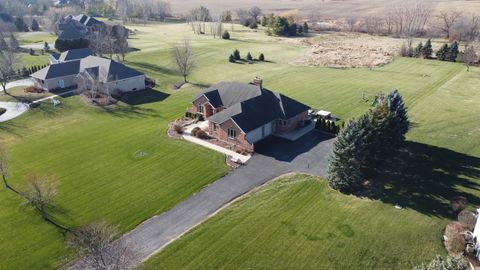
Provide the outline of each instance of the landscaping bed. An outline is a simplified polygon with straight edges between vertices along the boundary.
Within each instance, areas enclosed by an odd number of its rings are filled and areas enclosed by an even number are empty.
[[[7,110],[4,108],[0,108],[0,115],[4,114]]]

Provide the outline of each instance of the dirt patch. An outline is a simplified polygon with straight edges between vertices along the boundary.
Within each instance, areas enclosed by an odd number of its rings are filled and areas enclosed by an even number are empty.
[[[371,36],[366,34],[333,32],[335,33],[328,33],[309,38],[294,39],[278,38],[276,40],[293,44],[309,47],[309,51],[302,57],[291,62],[294,65],[323,67],[344,68],[356,68],[367,67],[369,68],[383,66],[393,61],[394,57],[398,54],[399,49],[403,40],[386,37]]]

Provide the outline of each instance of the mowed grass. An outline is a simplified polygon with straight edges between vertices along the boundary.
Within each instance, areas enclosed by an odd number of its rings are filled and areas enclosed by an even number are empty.
[[[479,123],[471,119],[480,112],[478,92],[474,89],[480,70],[475,68],[468,74],[462,65],[443,62],[400,58],[383,68],[367,69],[336,69],[293,66],[289,63],[306,53],[308,48],[279,42],[260,31],[254,32],[235,24],[231,40],[214,39],[207,35],[195,36],[187,24],[127,25],[138,32],[129,41],[132,47],[138,49],[127,56],[127,65],[138,69],[157,80],[157,90],[134,94],[118,106],[106,109],[90,107],[76,96],[61,99],[62,105],[55,108],[48,102],[15,120],[0,124],[0,141],[6,144],[11,162],[11,183],[20,190],[31,173],[46,173],[56,177],[59,194],[56,201],[60,207],[54,216],[60,223],[71,227],[102,219],[118,225],[122,233],[130,230],[147,218],[167,210],[225,173],[226,169],[221,155],[183,141],[170,139],[166,135],[167,123],[184,113],[193,95],[203,88],[221,81],[251,81],[256,75],[264,78],[264,87],[282,92],[315,108],[328,110],[344,119],[359,115],[371,107],[371,102],[362,101],[363,92],[371,99],[378,92],[398,88],[406,100],[414,127],[407,139],[420,144],[433,145],[477,160],[480,155],[478,136],[467,139],[453,141],[450,137],[472,134],[479,129]],[[0,188],[0,269],[54,269],[66,263],[71,256],[63,245],[64,236],[25,207],[20,206],[21,199]],[[185,38],[190,39],[196,53],[196,68],[189,77],[190,84],[178,91],[170,90],[172,84],[182,80],[175,71],[170,54],[171,46]],[[440,242],[443,217],[433,213],[434,209],[430,207],[418,213],[418,220],[425,218],[431,225],[432,234],[426,234],[423,248],[433,254]],[[249,50],[255,58],[261,53],[265,54],[267,62],[252,64],[228,64],[228,55],[238,48],[244,57]],[[462,171],[471,183],[470,188],[448,184],[448,189],[461,190],[478,197],[478,162],[471,165],[471,171]],[[379,219],[393,216],[388,211],[393,205],[375,202],[382,211],[376,212]],[[409,241],[398,247],[391,247],[402,251],[419,242]],[[407,240],[418,230],[399,230]],[[396,255],[404,260],[396,264],[408,264],[409,253]],[[332,220],[342,225],[341,219],[332,211]],[[455,166],[466,168],[458,159],[452,159]],[[400,216],[396,223],[410,222],[404,217]],[[383,236],[377,241],[388,243],[390,238]],[[429,189],[429,195],[436,198],[436,189]],[[453,182],[458,171],[449,170]],[[365,225],[359,230],[366,234],[370,227]],[[354,199],[351,204],[363,204],[362,200]],[[282,259],[271,255],[272,261]],[[362,242],[365,250],[369,243]],[[234,245],[229,240],[224,245]],[[438,166],[432,170],[444,169]]]
[[[440,227],[445,223],[442,219],[429,217],[412,210],[399,210],[390,205],[375,201],[344,195],[330,189],[324,179],[303,175],[289,175],[266,185],[251,195],[235,203],[187,235],[176,241],[144,265],[143,270],[166,269],[411,269],[414,265],[438,254],[445,254],[440,241],[431,241],[441,237]]]

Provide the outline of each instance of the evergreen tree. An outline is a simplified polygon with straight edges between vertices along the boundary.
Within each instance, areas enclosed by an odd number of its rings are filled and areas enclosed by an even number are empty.
[[[303,33],[303,27],[300,25],[299,25],[297,30],[299,35],[302,35]]]
[[[415,49],[414,53],[415,55],[415,57],[420,57],[421,53],[423,49],[423,44],[424,43],[420,42]]]
[[[260,24],[264,27],[266,27],[268,24],[268,18],[266,16],[262,16],[260,20]]]
[[[249,51],[246,57],[248,61],[252,61],[253,59],[253,58],[250,52]]]
[[[433,52],[432,48],[431,39],[428,39],[424,46],[423,47],[421,52],[423,57],[428,59],[431,58]]]
[[[24,18],[18,17],[16,17],[14,21],[14,23],[16,27],[19,32],[29,32],[28,27],[25,23],[23,19]]]
[[[309,27],[307,23],[308,22],[304,22],[303,27],[303,31],[304,33],[308,33],[309,31]]]
[[[455,62],[459,53],[458,44],[458,42],[456,41],[454,42],[453,42],[451,46],[449,51],[447,60],[450,61]]]
[[[0,51],[7,50],[8,50],[8,46],[2,33],[0,33]]]
[[[36,19],[34,19],[32,20],[31,29],[33,31],[39,31],[40,29],[39,30],[39,25]]]
[[[405,136],[410,128],[410,124],[405,105],[402,97],[397,89],[394,89],[387,97],[387,102],[389,111],[392,115],[393,121],[392,126],[393,130],[393,138],[392,142],[396,147],[403,145],[405,141]]]
[[[231,63],[235,63],[236,61],[235,62],[235,58],[231,53],[229,57],[229,62]]]
[[[236,49],[233,53],[233,55],[236,61],[237,60],[241,60],[241,58],[240,53],[238,49]]]
[[[16,51],[20,48],[19,43],[13,33],[11,33],[10,38],[10,42],[9,46],[11,50]]]
[[[228,39],[226,40],[230,39],[230,35],[228,31],[226,30],[225,30],[222,35],[222,39]]]
[[[360,140],[359,132],[361,131],[358,123],[355,119],[351,119],[340,132],[333,146],[333,153],[330,160],[327,179],[331,187],[342,192],[350,192],[358,189],[361,185],[364,179],[362,171],[361,172],[362,160],[358,157],[364,150]]]
[[[265,61],[265,58],[263,53],[260,54],[258,59],[260,60],[258,61]]]
[[[44,48],[43,48],[45,52],[49,52],[50,51],[50,47],[48,43],[46,42],[44,42]]]
[[[448,56],[449,48],[448,44],[444,44],[436,53],[436,54],[438,60],[444,61],[446,60]]]

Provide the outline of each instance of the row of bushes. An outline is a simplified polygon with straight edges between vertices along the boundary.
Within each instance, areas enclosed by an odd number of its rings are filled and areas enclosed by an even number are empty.
[[[23,67],[22,69],[17,70],[17,72],[18,76],[22,78],[23,77],[27,77],[36,72],[48,66],[47,64],[43,65],[35,65],[28,68],[27,67]]]
[[[199,127],[195,127],[191,132],[191,135],[201,139],[208,139],[209,137],[207,133],[200,128]]]
[[[191,118],[193,119],[197,118],[199,122],[200,121],[204,121],[204,118],[202,114],[193,113],[188,111],[187,111],[185,115],[187,118]]]
[[[6,111],[6,109],[4,108],[0,108],[0,115],[4,114]]]
[[[316,129],[321,131],[333,134],[338,134],[340,130],[340,126],[338,125],[333,121],[322,118],[318,118],[315,127]]]
[[[242,59],[240,53],[241,52],[237,49],[228,57],[229,62],[234,63],[237,61],[243,60]],[[249,51],[246,56],[246,60],[249,61],[253,61],[255,60]],[[257,60],[262,62],[265,61],[265,57],[263,53],[260,53],[260,54]]]

